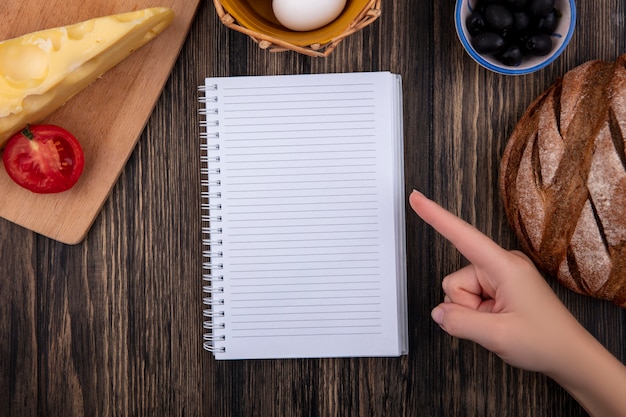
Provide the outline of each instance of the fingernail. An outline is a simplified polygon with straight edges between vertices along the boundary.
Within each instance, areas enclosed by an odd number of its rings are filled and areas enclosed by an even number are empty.
[[[441,326],[443,324],[444,310],[442,307],[438,306],[432,310],[431,315],[432,319],[439,325]]]
[[[413,193],[414,193],[420,196],[424,196],[424,194],[419,191],[415,189],[413,189]]]

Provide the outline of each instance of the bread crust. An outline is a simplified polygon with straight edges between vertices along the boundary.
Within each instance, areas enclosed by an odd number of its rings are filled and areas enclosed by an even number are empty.
[[[562,284],[576,292],[608,300],[622,307],[626,306],[626,55],[618,58],[616,62],[590,61],[571,70],[533,101],[514,129],[503,154],[500,170],[499,186],[507,216],[524,252],[544,271],[556,277]]]

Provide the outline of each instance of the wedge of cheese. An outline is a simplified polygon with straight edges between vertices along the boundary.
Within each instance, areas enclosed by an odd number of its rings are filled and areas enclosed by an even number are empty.
[[[69,99],[140,47],[161,33],[173,21],[174,13],[170,8],[159,7],[92,19],[72,25],[39,31],[0,42],[0,149],[4,147],[11,135],[23,128],[26,124],[38,122],[66,103]]]

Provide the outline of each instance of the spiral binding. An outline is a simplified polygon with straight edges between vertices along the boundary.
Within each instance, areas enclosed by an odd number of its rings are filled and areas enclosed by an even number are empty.
[[[219,213],[222,208],[221,199],[220,160],[219,156],[212,156],[210,151],[218,151],[220,147],[218,127],[220,122],[217,118],[219,111],[217,107],[218,97],[210,95],[210,91],[217,91],[217,84],[199,86],[199,101],[202,105],[199,111],[200,120],[201,158],[201,202],[202,242],[203,250],[202,257],[203,303],[205,307],[203,311],[204,320],[203,328],[206,332],[203,336],[203,348],[212,353],[225,353],[225,347],[217,345],[225,340],[225,335],[219,332],[226,327],[220,319],[224,317],[223,305],[225,300],[220,296],[224,291],[222,284],[224,277],[220,273],[224,266],[220,261],[224,254],[220,249],[223,241],[219,237],[223,231],[219,224],[223,219]]]

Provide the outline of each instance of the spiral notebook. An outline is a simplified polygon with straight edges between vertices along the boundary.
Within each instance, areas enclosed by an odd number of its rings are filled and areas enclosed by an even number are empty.
[[[400,356],[408,351],[406,291],[402,101],[400,76],[385,72],[210,78],[200,88],[203,228],[204,348],[220,359]]]

